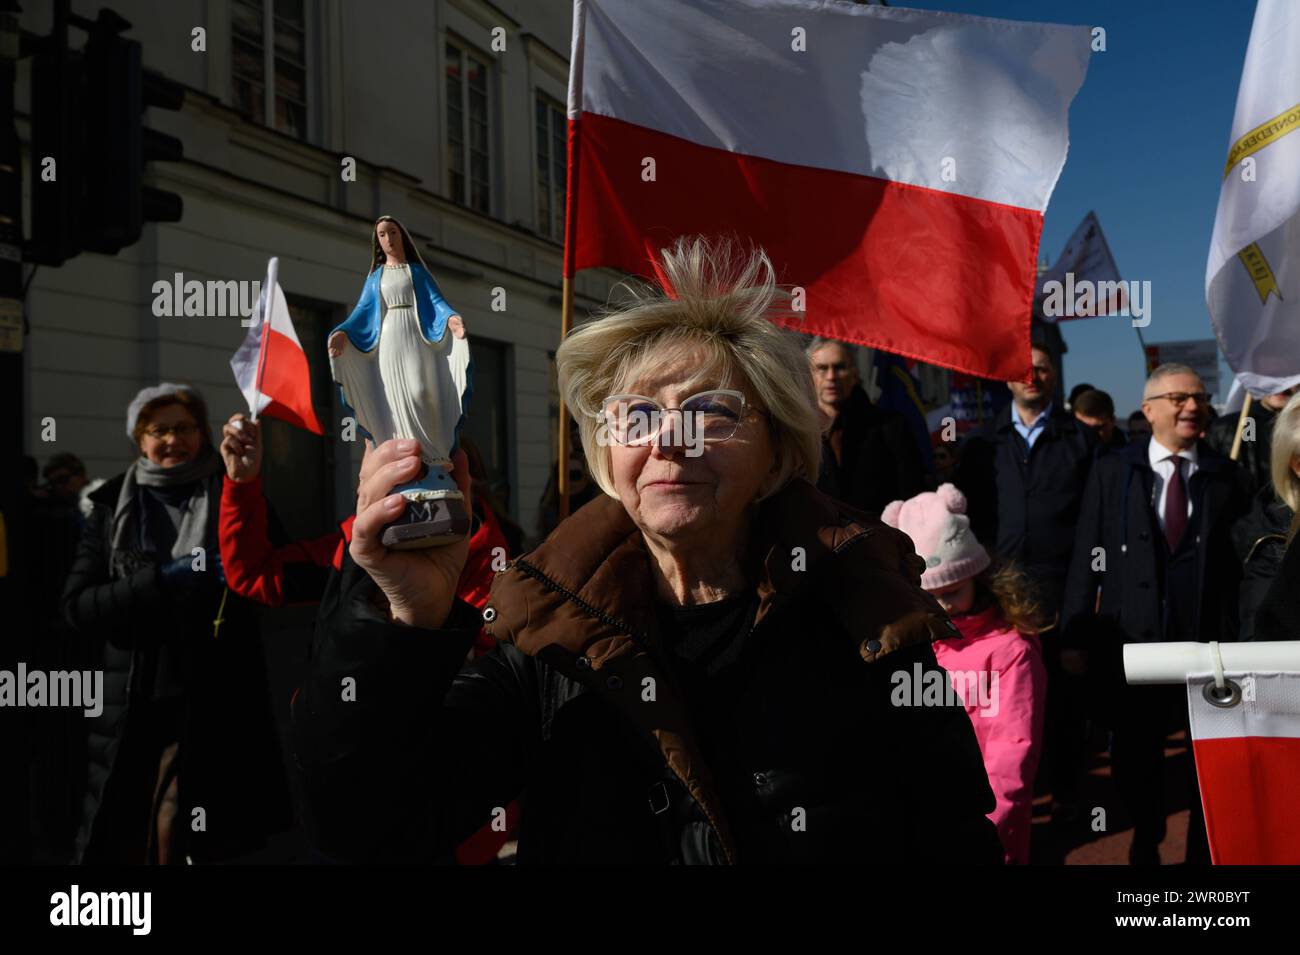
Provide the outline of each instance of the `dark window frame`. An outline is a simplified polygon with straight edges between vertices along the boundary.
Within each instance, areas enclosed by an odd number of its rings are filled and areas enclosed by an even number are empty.
[[[446,194],[453,202],[487,215],[492,215],[496,196],[496,157],[495,126],[497,105],[495,59],[455,34],[447,33],[444,44],[443,92],[445,99]],[[481,83],[466,82],[470,63],[480,68]],[[476,102],[481,103],[481,114],[476,116]]]
[[[538,233],[556,241],[562,241],[564,234],[567,186],[567,110],[559,101],[539,90],[534,97],[534,183],[536,199],[535,215]]]
[[[311,42],[313,26],[310,0],[231,0],[231,100],[236,109],[253,121],[299,139],[309,140],[313,134],[311,105],[313,60]],[[299,78],[296,92],[291,86],[294,75]]]

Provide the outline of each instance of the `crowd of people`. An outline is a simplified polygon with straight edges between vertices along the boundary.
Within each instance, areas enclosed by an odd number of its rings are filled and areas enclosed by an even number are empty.
[[[366,446],[354,515],[319,539],[286,540],[263,493],[261,425],[234,413],[213,441],[206,404],[195,388],[167,383],[141,391],[125,414],[135,460],[123,474],[92,484],[75,456],[55,455],[30,489],[44,589],[30,594],[36,638],[104,672],[105,706],[78,737],[71,719],[33,735],[30,814],[53,848],[41,861],[174,864],[243,858],[300,819],[315,861],[491,862],[516,849],[520,863],[883,862],[1029,863],[1034,793],[1050,793],[1053,829],[1086,824],[1081,784],[1090,741],[1104,728],[1113,776],[1132,828],[1131,863],[1157,864],[1172,794],[1165,792],[1164,741],[1187,724],[1181,687],[1128,687],[1121,648],[1131,642],[1294,639],[1300,632],[1300,560],[1293,545],[1300,505],[1300,395],[1268,395],[1255,407],[1253,432],[1233,461],[1236,415],[1210,420],[1210,397],[1192,368],[1163,364],[1146,377],[1141,411],[1120,427],[1110,395],[1082,384],[1064,401],[1049,349],[1034,343],[1031,382],[1010,382],[1011,404],[961,442],[935,440],[932,469],[901,417],[874,404],[863,387],[853,346],[820,337],[805,346],[768,320],[781,295],[766,257],[685,239],[662,256],[672,298],[652,289],[566,337],[556,356],[561,390],[574,413],[569,517],[561,521],[554,482],[543,499],[540,541],[533,547],[495,499],[464,432],[454,474],[471,505],[474,526],[463,543],[417,551],[389,550],[379,541],[401,498],[389,493],[419,453],[409,439]],[[302,803],[294,814],[263,657],[257,606],[319,605],[308,664],[290,704]],[[1189,754],[1187,861],[1210,861]],[[704,453],[689,454],[676,410],[688,397],[698,412]],[[965,683],[955,705],[933,703],[921,685]],[[635,426],[653,404],[654,428]]]

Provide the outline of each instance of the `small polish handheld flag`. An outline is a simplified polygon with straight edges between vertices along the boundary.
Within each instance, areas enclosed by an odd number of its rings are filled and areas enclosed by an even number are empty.
[[[1222,354],[1244,387],[1256,398],[1274,394],[1300,383],[1300,215],[1300,5],[1291,0],[1258,0],[1238,95],[1207,266],[1206,295],[1212,323]]]
[[[252,325],[245,339],[231,359],[231,365],[238,386],[248,401],[252,419],[256,421],[260,415],[276,418],[318,434],[323,434],[312,404],[308,361],[295,331],[284,294],[278,283],[278,258],[271,258]]]
[[[1300,865],[1300,821],[1296,813],[1296,795],[1300,790],[1300,672],[1268,672],[1262,670],[1245,674],[1228,674],[1234,694],[1215,706],[1206,690],[1214,690],[1215,676],[1190,675],[1187,680],[1194,753],[1212,860],[1215,864]]]
[[[738,235],[767,249],[782,282],[805,290],[806,315],[781,319],[783,324],[982,376],[1028,380],[1030,322],[1042,217],[1066,158],[1068,106],[1083,82],[1092,46],[1089,28],[1010,21],[826,0],[575,0],[569,96],[569,172],[565,275],[598,265],[647,275],[659,250],[685,234]]]
[[[1038,298],[1044,318],[1047,322],[1118,314],[1127,307],[1127,293],[1095,212],[1090,211],[1069,239],[1056,263],[1039,278]]]

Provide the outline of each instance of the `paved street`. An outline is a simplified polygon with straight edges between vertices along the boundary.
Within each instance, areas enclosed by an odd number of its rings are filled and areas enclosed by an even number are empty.
[[[1054,829],[1050,820],[1050,794],[1039,795],[1035,800],[1034,825],[1031,847],[1031,863],[1043,865],[1063,864],[1072,865],[1127,865],[1132,828],[1111,775],[1109,755],[1104,750],[1105,739],[1097,738],[1097,751],[1090,754],[1087,773],[1082,792],[1082,817],[1077,826],[1068,830]],[[1165,779],[1171,812],[1168,817],[1168,833],[1160,848],[1162,864],[1179,864],[1183,861],[1189,812],[1180,787],[1174,783],[1186,769],[1186,762],[1190,757],[1183,733],[1168,738],[1165,751]],[[1106,831],[1094,833],[1090,824],[1097,806],[1106,810]]]

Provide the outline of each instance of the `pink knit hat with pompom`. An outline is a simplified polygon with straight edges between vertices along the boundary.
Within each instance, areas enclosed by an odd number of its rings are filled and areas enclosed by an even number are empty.
[[[925,492],[905,501],[892,501],[881,514],[884,522],[901,530],[911,538],[917,552],[926,562],[926,569],[922,575],[921,586],[928,591],[940,590],[974,576],[991,564],[990,556],[971,531],[969,518],[965,515],[966,498],[954,485],[945,482],[934,492]]]

